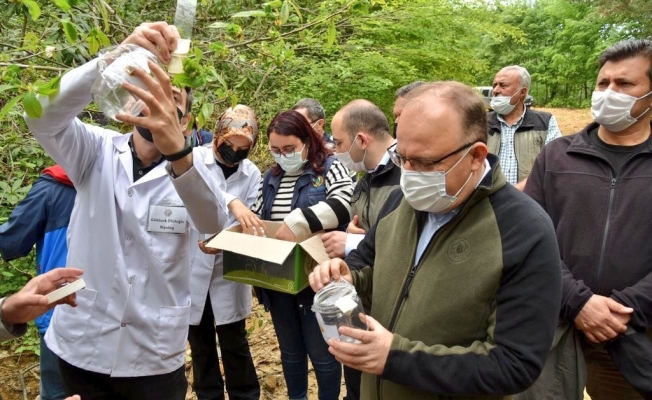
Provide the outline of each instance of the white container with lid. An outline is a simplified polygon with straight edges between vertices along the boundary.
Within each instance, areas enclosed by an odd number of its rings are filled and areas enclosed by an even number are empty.
[[[354,286],[345,281],[330,282],[329,284],[316,293],[312,309],[314,311],[323,336],[326,342],[332,339],[350,343],[361,343],[357,340],[339,333],[338,328],[344,326],[366,330],[368,329],[364,312],[361,300],[357,294]]]

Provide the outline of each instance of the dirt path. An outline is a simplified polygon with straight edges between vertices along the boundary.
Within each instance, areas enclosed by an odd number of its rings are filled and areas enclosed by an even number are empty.
[[[253,356],[261,386],[261,400],[279,400],[287,398],[284,380],[280,363],[280,356],[277,342],[269,314],[264,312],[261,306],[256,305],[248,321],[248,327],[253,329],[250,336],[250,342]],[[38,367],[24,372],[38,362],[37,357],[32,354],[20,356],[14,354],[14,350],[19,346],[19,342],[15,341],[0,346],[0,395],[3,400],[23,400],[23,385],[20,378],[21,372],[26,389],[27,399],[33,400],[37,397],[39,384]],[[535,108],[538,110],[550,112],[556,117],[561,131],[565,135],[577,132],[591,121],[590,109],[573,110],[557,108],[553,109],[543,108]],[[317,399],[317,392],[314,374],[311,369],[309,380],[309,399]],[[191,355],[188,350],[186,365],[188,378],[192,383],[191,366]],[[190,388],[186,399],[196,399]],[[345,393],[344,384],[342,386],[342,397]]]
[[[535,110],[550,112],[556,119],[563,135],[567,135],[575,133],[582,129],[592,121],[591,113],[590,109],[581,109],[549,108],[542,108],[536,107]]]

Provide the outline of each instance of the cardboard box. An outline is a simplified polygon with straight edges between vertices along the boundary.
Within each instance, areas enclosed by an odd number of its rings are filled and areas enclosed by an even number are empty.
[[[207,243],[208,247],[216,248],[223,251],[224,278],[233,281],[292,294],[296,294],[309,285],[308,276],[315,266],[319,263],[329,259],[321,240],[321,232],[313,235],[307,239],[297,243],[274,239],[275,233],[283,223],[278,222],[264,221],[266,228],[266,237],[255,236],[242,233],[241,225],[235,226],[219,233]]]

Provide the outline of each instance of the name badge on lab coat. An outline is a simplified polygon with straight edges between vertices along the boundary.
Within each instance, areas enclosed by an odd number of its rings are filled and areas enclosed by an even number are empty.
[[[187,213],[185,207],[160,205],[150,204],[148,218],[147,232],[167,233],[182,234],[186,233],[187,223]]]

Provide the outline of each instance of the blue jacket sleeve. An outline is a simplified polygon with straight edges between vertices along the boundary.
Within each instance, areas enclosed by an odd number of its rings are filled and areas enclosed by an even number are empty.
[[[14,209],[6,223],[0,226],[0,256],[6,261],[26,256],[32,249],[39,238],[43,236],[47,220],[46,208],[48,197],[45,193],[48,184],[44,184],[42,177],[39,177],[26,196]]]

